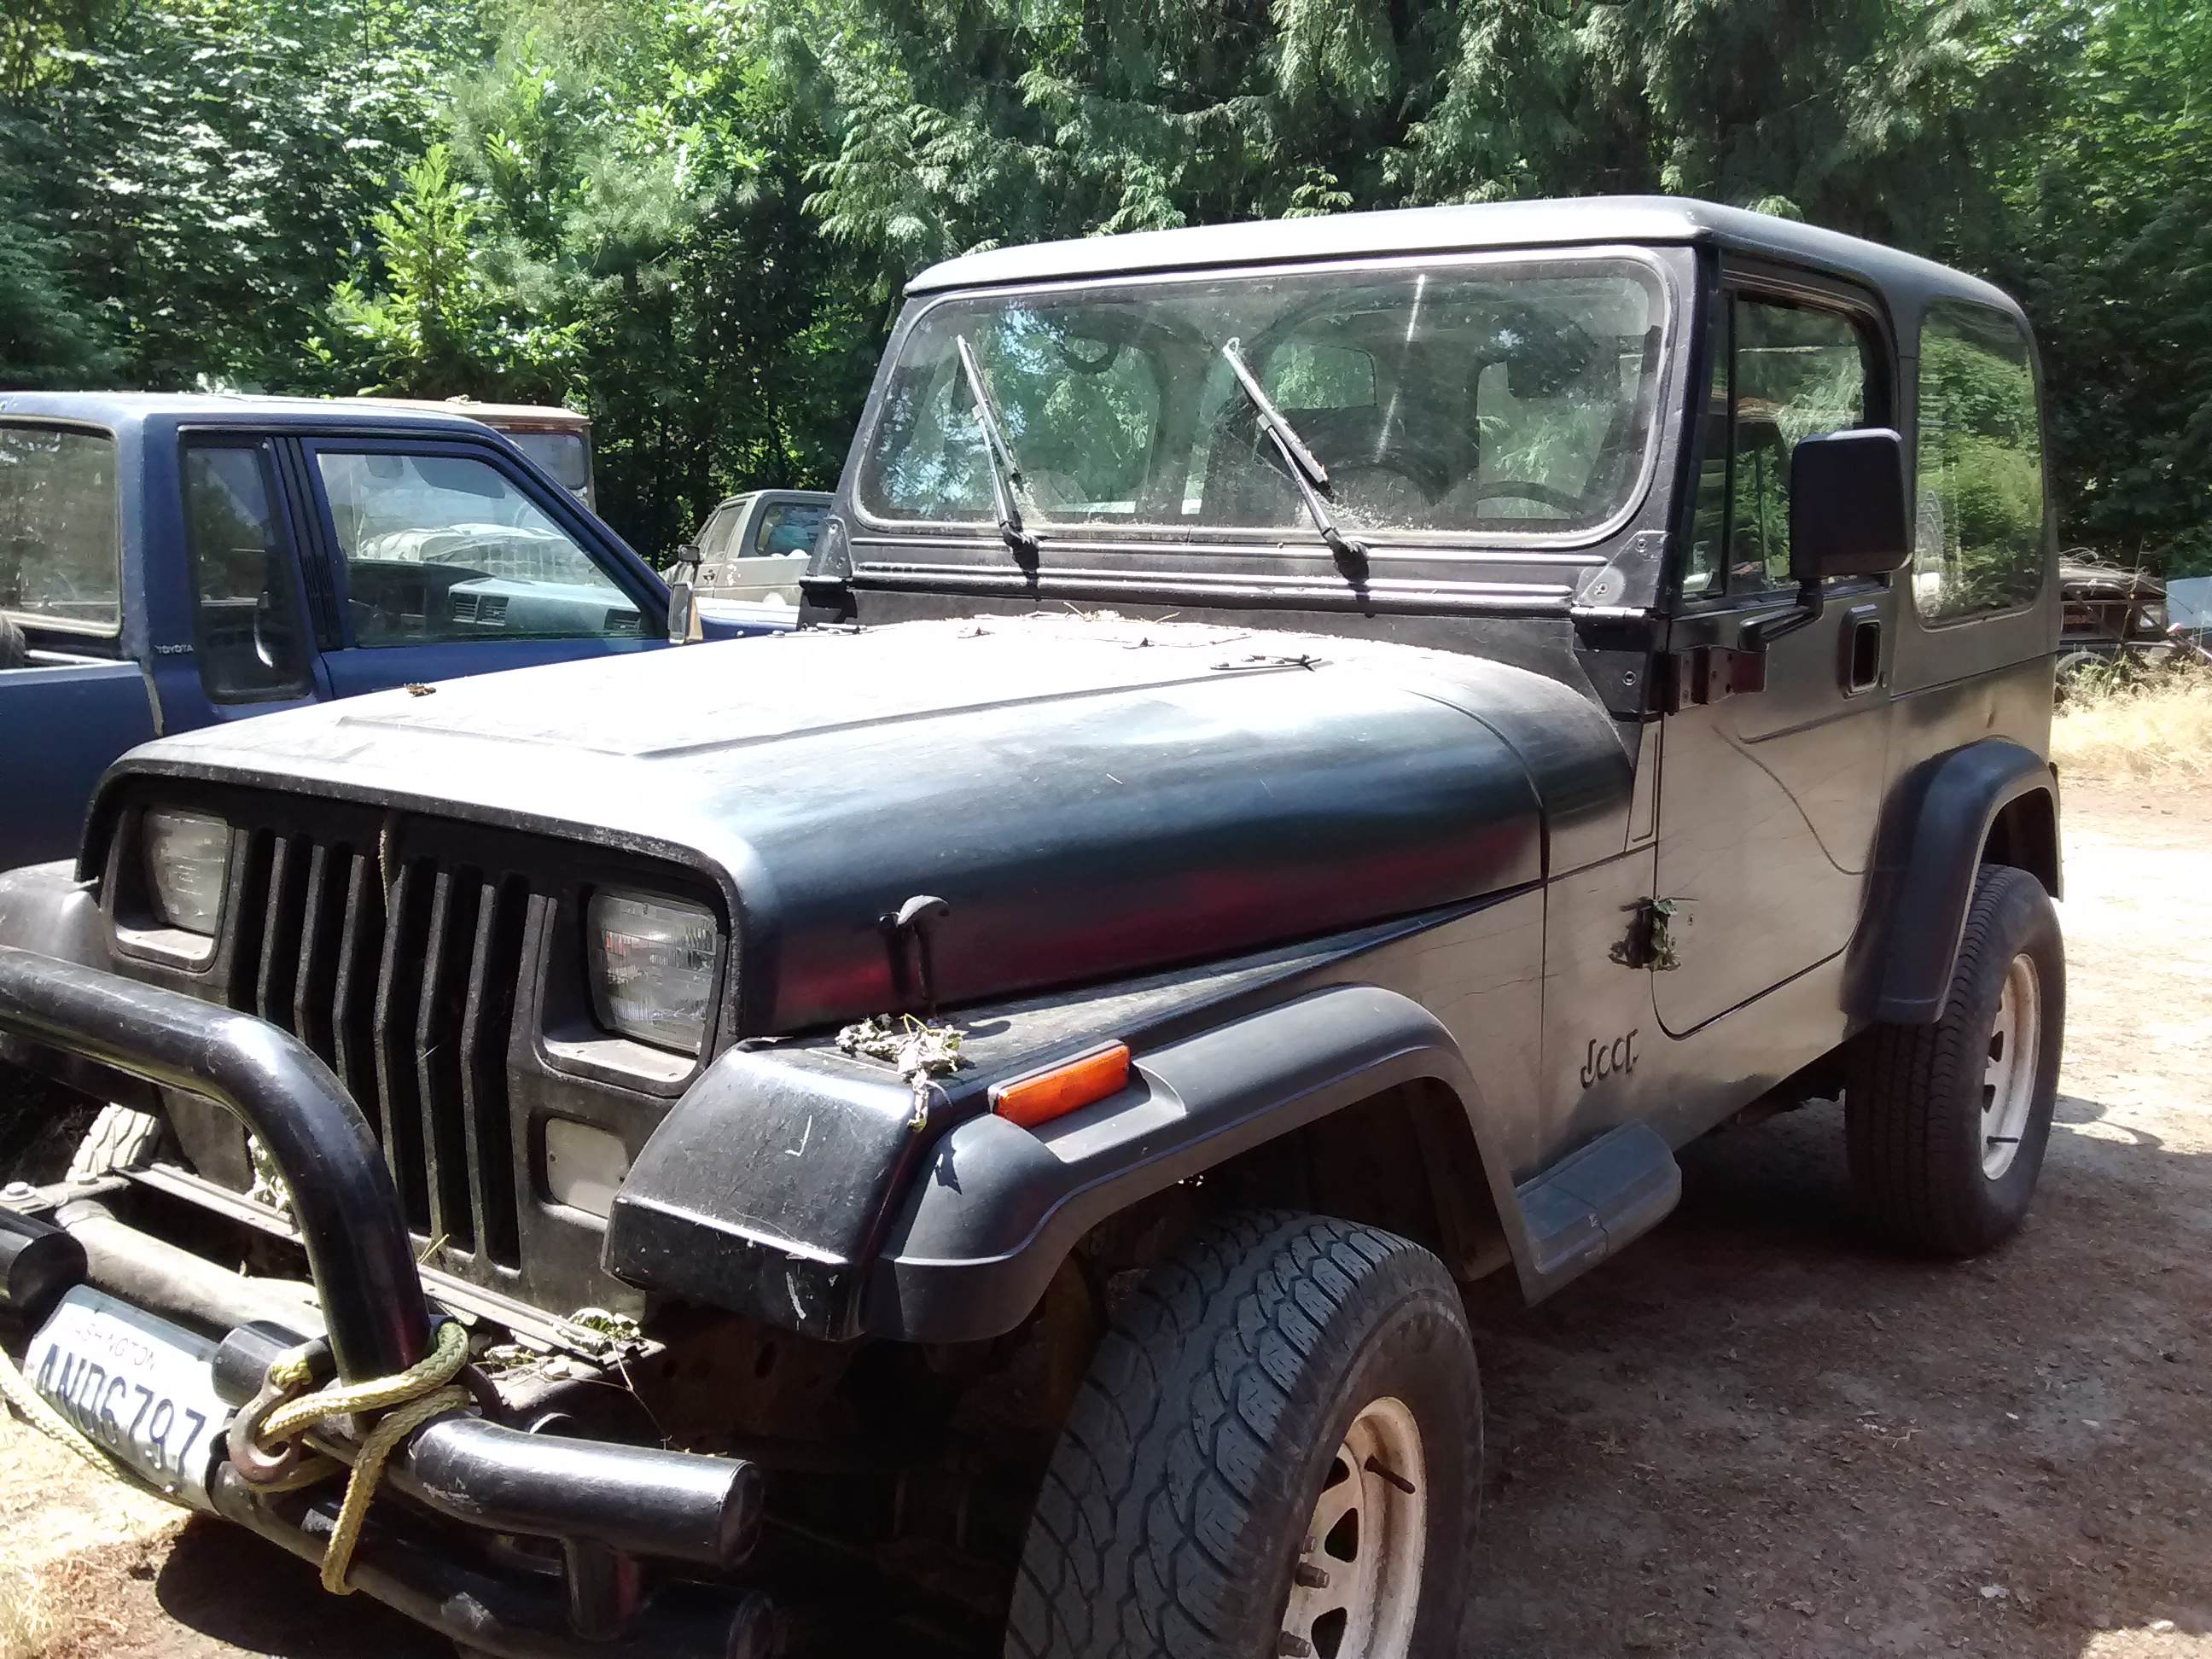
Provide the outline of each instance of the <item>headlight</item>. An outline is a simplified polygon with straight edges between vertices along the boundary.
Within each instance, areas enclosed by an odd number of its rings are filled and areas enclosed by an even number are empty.
[[[652,1045],[696,1055],[703,1046],[718,940],[714,917],[701,906],[610,890],[595,893],[589,902],[588,947],[595,1011],[603,1027]]]
[[[158,917],[167,926],[204,936],[213,936],[219,917],[228,858],[229,829],[224,821],[202,815],[151,810],[143,817],[143,840],[146,876]]]

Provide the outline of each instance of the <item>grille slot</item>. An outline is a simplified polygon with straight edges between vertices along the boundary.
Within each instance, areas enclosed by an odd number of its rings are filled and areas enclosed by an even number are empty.
[[[531,891],[522,878],[429,858],[412,858],[393,868],[388,896],[376,848],[265,831],[250,832],[237,890],[241,915],[262,921],[240,929],[231,1002],[299,1036],[342,1080],[377,1134],[413,1233],[512,1268],[520,1267],[516,1181],[506,1068]]]

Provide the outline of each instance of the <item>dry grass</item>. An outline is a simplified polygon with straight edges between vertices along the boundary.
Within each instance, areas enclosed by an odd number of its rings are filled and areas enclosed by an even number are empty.
[[[2169,783],[2187,785],[2212,781],[2212,669],[2195,665],[2170,670],[2142,670],[2129,675],[2086,674],[2075,681],[2053,726],[2051,749],[2063,777],[2120,784]]]
[[[134,1608],[129,1581],[153,1579],[183,1522],[178,1522],[149,1537],[121,1539],[34,1566],[0,1564],[0,1659],[88,1659],[119,1649],[136,1650],[134,1617],[143,1625],[143,1612]]]
[[[64,1622],[39,1574],[28,1568],[0,1565],[0,1659],[36,1659],[58,1643],[65,1632]]]

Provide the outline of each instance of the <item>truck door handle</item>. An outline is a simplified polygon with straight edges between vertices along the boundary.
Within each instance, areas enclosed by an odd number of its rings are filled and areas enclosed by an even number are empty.
[[[1879,616],[1850,616],[1839,635],[1840,649],[1839,676],[1845,696],[1857,695],[1875,686],[1881,682],[1882,668],[1882,623]]]

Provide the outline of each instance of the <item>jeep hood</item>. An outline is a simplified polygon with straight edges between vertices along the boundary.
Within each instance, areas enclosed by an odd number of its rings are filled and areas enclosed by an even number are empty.
[[[1547,818],[1618,809],[1630,769],[1606,717],[1564,684],[1492,661],[1403,646],[1195,625],[1042,617],[908,623],[857,633],[823,630],[530,669],[376,695],[167,738],[132,751],[108,782],[160,774],[345,799],[617,846],[690,866],[720,887],[736,930],[741,1030],[749,1034],[796,1030],[899,1006],[882,917],[919,894],[948,901],[934,943],[939,994],[953,1004],[1168,966],[1474,900],[1542,878]]]

